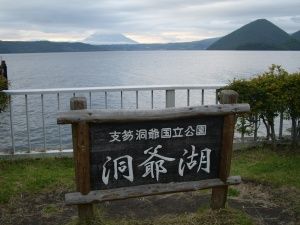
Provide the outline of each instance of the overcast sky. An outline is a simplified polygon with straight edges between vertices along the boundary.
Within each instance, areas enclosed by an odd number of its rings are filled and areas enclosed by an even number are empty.
[[[205,38],[222,36],[247,23],[260,18],[266,18],[291,34],[300,29],[300,0],[79,0],[0,0],[0,40],[41,40],[64,41],[79,41],[96,32],[109,33],[121,33],[141,43],[170,42],[201,40]]]

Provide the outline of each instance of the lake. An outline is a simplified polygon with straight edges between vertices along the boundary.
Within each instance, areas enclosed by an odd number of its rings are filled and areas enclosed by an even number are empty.
[[[300,71],[300,51],[182,51],[109,51],[107,52],[54,53],[24,54],[1,54],[2,59],[6,61],[8,68],[8,74],[12,89],[53,88],[133,85],[190,84],[218,84],[227,83],[235,78],[248,78],[267,70],[271,64],[278,64],[290,72]],[[25,117],[24,96],[13,98],[14,110],[14,126],[16,138],[16,149],[20,151],[26,150],[27,138]],[[32,149],[40,149],[42,144],[40,117],[41,111],[36,105],[40,103],[40,96],[29,96],[29,113]],[[47,149],[57,148],[57,136],[52,133],[57,133],[56,118],[57,112],[50,110],[56,96],[51,99],[45,99],[46,118],[47,128]],[[0,114],[1,123],[0,128],[0,150],[9,150],[11,147],[9,121],[9,112]],[[70,147],[70,128],[66,126],[61,129],[64,135],[63,144],[65,148]],[[61,110],[67,110],[70,96],[63,96]],[[117,108],[117,97],[111,96],[111,108]],[[196,91],[192,97],[192,104],[197,104],[198,99]],[[181,98],[178,98],[176,104],[181,105]],[[95,107],[101,108],[101,104],[95,103]],[[103,97],[99,96],[99,101],[103,101]],[[129,101],[129,105],[134,103]],[[290,126],[286,122],[286,127]]]

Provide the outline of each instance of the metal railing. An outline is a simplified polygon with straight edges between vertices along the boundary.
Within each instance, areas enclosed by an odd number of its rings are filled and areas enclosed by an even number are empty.
[[[10,147],[6,153],[0,153],[13,155],[18,154],[27,154],[39,152],[49,153],[50,152],[71,152],[71,143],[70,130],[67,139],[64,139],[62,127],[56,124],[56,116],[58,111],[68,110],[70,97],[74,96],[83,95],[88,98],[88,108],[119,108],[121,109],[126,108],[126,99],[125,94],[129,93],[133,94],[127,102],[130,108],[134,108],[138,109],[143,108],[156,108],[182,106],[189,106],[195,104],[217,104],[217,90],[225,85],[221,84],[214,84],[212,85],[160,85],[138,86],[122,86],[100,87],[70,88],[44,89],[5,90],[5,93],[9,95],[9,113],[1,116],[5,116],[9,117],[10,139]],[[25,133],[19,132],[23,134],[21,147],[21,151],[16,151],[16,140],[15,127],[19,124],[25,127]],[[54,125],[57,129],[58,137],[52,140],[51,146],[55,145],[58,147],[48,147],[49,134],[46,133],[49,128],[46,122],[46,118],[55,122],[50,127],[53,134]],[[36,149],[33,148],[33,138],[36,142],[42,140],[42,148]],[[31,133],[33,121],[35,123],[34,128],[36,130],[41,129],[41,133],[36,131],[35,136]],[[112,93],[117,94],[113,96],[110,103],[109,95]],[[41,115],[41,124],[37,124],[37,119]],[[29,104],[30,98],[34,98],[34,104]],[[45,96],[50,96],[49,101],[45,102]],[[23,116],[22,110],[25,110],[25,119]],[[68,147],[64,148],[63,141]],[[15,124],[17,119],[19,120],[18,124]],[[26,141],[26,147],[23,145]]]

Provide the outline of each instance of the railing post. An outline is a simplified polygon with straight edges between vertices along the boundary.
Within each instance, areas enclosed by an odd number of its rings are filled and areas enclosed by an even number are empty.
[[[254,140],[256,143],[257,139],[258,127],[258,118],[257,113],[254,118],[255,121],[254,126]]]
[[[89,150],[88,152],[89,146],[89,139],[88,124],[83,122],[82,123],[72,124],[73,153],[74,155],[75,169],[76,183],[76,187],[77,191],[85,195],[89,193],[90,189],[90,179]],[[92,219],[94,214],[93,211],[93,204],[82,204],[78,206],[78,215],[81,223],[85,223]],[[70,101],[70,106],[71,110],[80,110],[87,109],[87,101],[85,97],[73,97]]]
[[[244,116],[240,116],[242,117],[241,120],[242,131],[241,134],[241,140],[244,145],[245,139],[245,117]]]
[[[154,107],[154,92],[155,91],[151,90],[151,109],[155,108]]]
[[[139,107],[139,93],[140,92],[136,91],[136,109],[140,108]]]
[[[281,112],[280,115],[279,132],[279,139],[282,139],[283,133],[283,112]]]
[[[219,170],[219,178],[225,183],[230,173],[231,162],[232,150],[234,131],[235,119],[235,115],[230,114],[224,117],[223,139],[221,149],[221,155],[222,157],[220,161]],[[227,200],[228,185],[223,185],[225,186],[212,188],[211,205],[211,209],[217,209],[224,208]],[[237,103],[238,93],[234,91],[230,90],[222,90],[219,95],[221,104],[233,104]]]
[[[175,107],[175,90],[166,90],[166,108],[173,107]]]
[[[62,145],[61,130],[61,125],[58,125],[58,129],[59,141],[59,147],[60,145],[59,150],[62,151]],[[60,95],[58,91],[57,96],[57,109],[59,113],[60,110]]]
[[[187,89],[187,106],[190,106],[190,89]]]
[[[123,91],[121,89],[120,95],[121,109],[123,109]]]
[[[218,104],[219,98],[219,91],[220,90],[216,89],[215,94],[215,104]]]
[[[28,97],[26,93],[25,96],[25,104],[26,120],[27,134],[28,150],[27,152],[30,153],[31,151],[31,147],[30,132],[29,118],[28,105]]]
[[[13,119],[13,113],[12,98],[10,94],[9,97],[9,101],[10,117],[10,123],[11,137],[12,149],[11,154],[14,155],[15,153],[15,145],[14,134]]]
[[[43,136],[43,145],[45,153],[47,151],[46,146],[46,132],[45,121],[44,102],[44,94],[41,94],[41,100],[42,120]]]
[[[105,109],[109,108],[108,107],[108,95],[106,91],[105,92]]]

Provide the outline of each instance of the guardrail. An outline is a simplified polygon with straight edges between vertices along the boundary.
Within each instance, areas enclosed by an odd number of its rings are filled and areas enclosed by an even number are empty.
[[[88,100],[88,108],[112,108],[126,108],[125,94],[129,93],[133,93],[134,97],[132,95],[127,103],[131,103],[130,108],[136,108],[136,109],[148,107],[149,108],[175,107],[177,101],[180,106],[189,106],[195,104],[217,104],[217,90],[226,85],[222,84],[215,84],[211,85],[159,85],[137,86],[122,86],[100,87],[70,88],[44,89],[5,90],[5,93],[9,95],[9,111],[1,117],[9,117],[10,138],[11,148],[7,147],[8,143],[4,143],[8,149],[6,152],[0,154],[12,155],[21,154],[33,154],[42,152],[46,153],[61,152],[70,152],[71,141],[70,130],[68,134],[69,138],[63,140],[62,133],[62,128],[56,124],[56,114],[64,108],[68,107],[70,96],[62,96],[68,94],[72,96],[78,96],[78,94],[86,96]],[[22,142],[20,151],[16,151],[16,142],[15,127],[19,124],[25,127],[25,131],[20,133],[24,134],[19,142]],[[56,126],[58,134],[58,138],[48,137],[46,132],[48,128],[45,120],[46,114],[48,119],[55,121],[55,125],[51,125],[51,132]],[[33,141],[38,142],[42,138],[42,148],[33,148]],[[31,132],[32,128],[34,122],[34,130],[42,129],[41,135],[37,130],[34,137]],[[118,95],[113,96],[111,105],[109,99],[109,93],[114,93]],[[47,146],[49,138],[54,142],[50,145],[58,147],[51,147]],[[50,96],[52,100],[45,102],[45,96]],[[29,98],[35,98],[33,103],[29,105]],[[37,116],[41,116],[41,124],[38,123]],[[24,119],[21,111],[25,110],[25,117]],[[68,146],[70,148],[63,147],[63,141]],[[102,93],[102,97],[93,97]],[[22,121],[15,124],[17,119]],[[23,142],[27,142],[26,147]],[[61,103],[64,99],[65,104]],[[196,95],[196,98],[191,98]],[[47,108],[45,105],[47,102]]]

